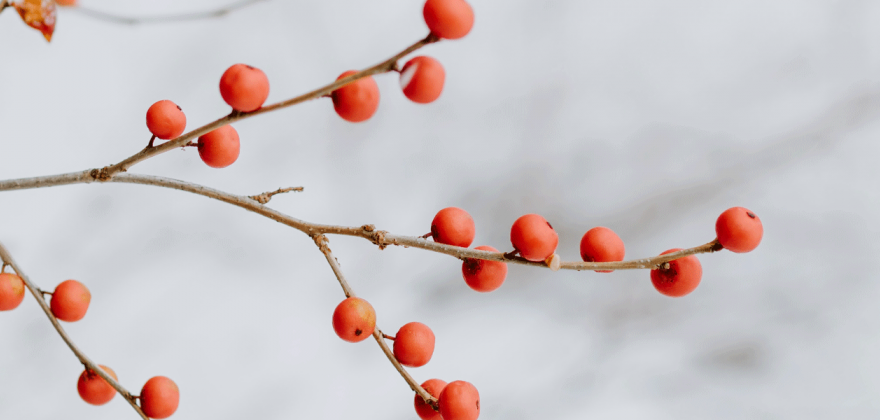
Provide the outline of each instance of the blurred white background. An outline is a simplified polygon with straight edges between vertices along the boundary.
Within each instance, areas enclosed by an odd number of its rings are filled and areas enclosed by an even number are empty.
[[[438,341],[430,364],[410,371],[418,379],[468,380],[481,391],[483,419],[880,419],[880,306],[878,157],[880,142],[880,2],[867,0],[710,2],[694,0],[473,1],[477,23],[469,36],[420,50],[442,61],[448,75],[442,98],[430,105],[411,104],[400,92],[396,75],[380,75],[381,108],[368,123],[350,124],[337,117],[326,99],[234,124],[243,141],[237,163],[221,171],[204,166],[194,149],[171,152],[132,168],[132,172],[179,178],[239,194],[255,194],[285,186],[305,186],[305,192],[278,196],[269,205],[306,221],[350,225],[372,224],[398,234],[425,234],[437,209],[462,206],[477,220],[476,243],[509,250],[508,227],[520,214],[541,213],[559,230],[561,256],[575,261],[581,234],[598,224],[613,228],[627,244],[627,258],[650,257],[670,248],[696,246],[714,238],[714,219],[729,206],[747,206],[761,217],[766,230],[762,245],[750,254],[719,253],[702,256],[703,282],[690,296],[673,300],[654,291],[647,272],[557,272],[512,265],[505,286],[489,295],[472,292],[461,279],[459,260],[421,250],[392,248],[381,251],[365,240],[331,236],[331,245],[356,292],[377,308],[379,326],[390,335],[410,320],[431,325]],[[135,393],[151,375],[171,376],[181,388],[181,404],[173,419],[415,419],[411,392],[372,340],[352,345],[335,337],[329,319],[343,295],[327,264],[306,235],[240,209],[183,192],[135,185],[92,184],[0,193],[0,238],[35,282],[48,290],[69,277],[85,282],[94,296],[86,318],[64,326],[89,357],[116,370],[122,383]],[[240,61],[263,69],[271,81],[270,103],[287,99],[333,80],[345,70],[373,65],[426,35],[420,0],[304,1],[269,0],[217,20],[128,26],[99,21],[72,10],[60,10],[54,41],[49,45],[10,9],[0,15],[0,179],[68,172],[115,163],[142,148],[150,137],[143,118],[150,103],[169,98],[184,108],[191,129],[229,113],[216,85],[225,68]],[[82,403],[74,386],[82,369],[30,296],[17,310],[0,314],[0,419],[123,419],[137,416],[119,396],[102,408]],[[205,10],[218,6],[209,1],[80,0],[88,8],[137,17]]]

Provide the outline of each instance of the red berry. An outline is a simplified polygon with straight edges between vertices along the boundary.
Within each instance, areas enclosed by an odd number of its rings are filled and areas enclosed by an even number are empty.
[[[470,288],[479,292],[490,292],[500,287],[505,280],[508,268],[506,263],[503,262],[466,258],[462,265],[462,272],[465,281]],[[495,252],[500,252],[491,246],[479,246],[474,249]]]
[[[435,344],[435,338],[434,334],[430,328],[424,324],[417,322],[410,322],[401,327],[395,337],[393,347],[393,352],[396,359],[403,365],[411,367],[419,367],[428,363],[432,356]]]
[[[376,314],[373,308],[366,300],[356,297],[349,297],[340,303],[336,308],[333,314],[332,324],[337,335],[344,340],[350,342],[359,342],[364,340],[372,334],[375,328],[376,322]]]
[[[107,381],[102,378],[93,370],[85,369],[79,377],[77,385],[77,389],[79,394],[84,401],[93,405],[102,405],[107,403],[113,399],[117,392]],[[114,371],[108,367],[103,365],[98,366],[115,380],[119,380]]]
[[[558,235],[547,220],[541,216],[536,214],[527,214],[517,219],[512,226],[510,237],[514,248],[519,251],[521,256],[527,260],[532,261],[543,261],[554,254],[558,243]]]
[[[151,105],[146,114],[146,123],[150,132],[158,138],[165,140],[176,138],[184,132],[186,125],[186,117],[179,106],[168,100],[162,100]]]
[[[25,287],[23,280],[18,275],[10,273],[0,273],[0,311],[7,311],[17,308],[24,299]]]
[[[443,420],[475,420],[479,417],[480,411],[480,401],[477,389],[471,383],[464,381],[453,381],[446,386],[441,393],[439,399],[439,409]]]
[[[424,19],[431,32],[440,38],[453,39],[458,39],[463,37],[469,33],[474,23],[474,13],[472,8],[465,0],[427,0],[423,10]]]
[[[259,69],[243,64],[235,64],[226,70],[221,78],[219,86],[221,95],[226,103],[230,105],[233,109],[243,112],[249,112],[257,110],[263,105],[269,94],[269,81],[265,74]]]
[[[439,412],[434,410],[430,404],[425,403],[423,399],[417,393],[414,400],[414,404],[417,415],[423,420],[443,420]],[[431,396],[436,397],[440,395],[447,384],[445,381],[438,379],[430,379],[421,384],[421,387],[427,391]]]
[[[441,210],[435,215],[431,225],[431,231],[434,241],[445,244],[462,247],[469,247],[473,240],[475,235],[475,226],[474,221],[470,215],[465,211],[456,207],[449,207]]]
[[[685,257],[668,262],[669,268],[665,269],[661,268],[651,270],[650,274],[653,285],[661,294],[672,297],[679,297],[684,296],[690,293],[699,285],[702,274],[702,269],[699,261],[695,255]],[[682,250],[678,248],[665,251],[662,255]]]
[[[580,244],[580,251],[583,261],[588,262],[606,262],[623,261],[625,253],[625,249],[624,244],[617,234],[610,229],[605,227],[595,227],[586,232],[582,238]],[[596,270],[596,272],[611,272],[614,270]]]
[[[442,65],[436,60],[430,57],[424,56],[418,56],[408,61],[404,66],[400,74],[400,82],[403,92],[407,98],[418,103],[428,103],[432,102],[438,98],[442,92],[445,78],[445,72]]]
[[[334,91],[331,96],[334,104],[334,108],[338,115],[349,122],[361,122],[370,118],[376,111],[378,107],[380,96],[378,86],[372,77],[365,77],[344,86]],[[350,75],[357,73],[354,69],[341,74],[336,80],[339,80]]]
[[[163,376],[157,376],[148,380],[142,388],[140,396],[140,404],[143,411],[148,417],[155,419],[163,419],[172,415],[178,407],[179,403],[179,387],[170,379]]]
[[[80,282],[73,280],[66,280],[58,285],[52,295],[50,303],[50,307],[52,312],[57,319],[69,322],[74,322],[83,318],[87,311],[91,297],[89,290]]]
[[[239,136],[236,130],[230,125],[226,125],[199,137],[198,143],[198,151],[201,158],[208,166],[215,168],[223,168],[229,166],[237,160],[240,152],[240,145]]]
[[[758,217],[748,209],[741,207],[733,207],[723,212],[716,221],[716,234],[718,240],[724,248],[737,253],[744,253],[754,250],[759,244],[763,235],[763,228],[762,223]]]

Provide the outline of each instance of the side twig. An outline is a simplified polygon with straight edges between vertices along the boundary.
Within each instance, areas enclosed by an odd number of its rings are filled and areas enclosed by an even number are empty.
[[[173,15],[166,15],[146,17],[124,17],[79,6],[71,9],[89,17],[114,23],[131,25],[157,23],[177,22],[209,19],[222,17],[234,11],[238,10],[265,0],[244,0],[216,9],[207,11]]]
[[[0,259],[2,259],[4,265],[9,265],[24,282],[28,289],[35,298],[55,329],[74,354],[86,368],[95,372],[121,394],[125,399],[144,420],[148,420],[148,418],[135,401],[135,397],[118,382],[110,376],[82,352],[73,342],[62,327],[46,302],[40,289],[33,284],[16,263],[2,243],[0,243]]]
[[[404,379],[413,391],[414,391],[427,403],[437,408],[437,399],[432,396],[426,391],[419,384],[397,360],[392,351],[384,340],[384,335],[377,325],[372,334],[374,338],[388,359]],[[329,264],[347,297],[351,297],[355,296],[353,291],[346,281],[337,261],[328,246],[329,240],[322,234],[312,235],[315,242],[319,249],[325,256]]]
[[[297,192],[301,192],[305,189],[302,187],[290,187],[286,188],[280,188],[277,190],[272,192],[268,192],[248,197],[262,204],[267,204],[271,199],[275,195],[289,192],[293,191]]]

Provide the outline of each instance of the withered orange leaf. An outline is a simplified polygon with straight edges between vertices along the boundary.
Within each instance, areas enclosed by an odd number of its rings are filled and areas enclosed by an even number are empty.
[[[47,41],[50,41],[56,24],[56,6],[54,0],[23,0],[19,3],[12,4],[18,12],[24,22],[29,26],[38,30],[43,34]]]

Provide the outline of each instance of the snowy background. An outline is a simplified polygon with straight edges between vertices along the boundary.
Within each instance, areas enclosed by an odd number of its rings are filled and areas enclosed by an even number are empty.
[[[729,206],[747,206],[761,217],[766,231],[762,245],[750,254],[717,253],[700,257],[705,272],[700,287],[686,298],[670,299],[654,291],[647,272],[557,272],[513,265],[502,289],[482,295],[465,287],[457,260],[418,249],[377,248],[361,238],[331,237],[331,244],[355,291],[375,305],[380,328],[392,335],[406,321],[426,322],[438,336],[430,364],[410,371],[417,379],[468,380],[482,395],[482,419],[880,419],[880,240],[880,170],[880,2],[867,0],[710,2],[697,0],[473,1],[477,23],[469,36],[420,50],[442,61],[447,73],[445,92],[433,105],[415,105],[404,98],[394,74],[376,77],[382,93],[379,111],[368,123],[350,124],[337,117],[326,99],[235,123],[243,141],[240,159],[221,171],[204,166],[194,149],[173,151],[134,167],[132,172],[178,178],[241,194],[255,194],[285,186],[305,186],[305,192],[275,197],[270,206],[308,221],[348,225],[372,224],[395,233],[423,235],[437,209],[456,205],[469,211],[477,222],[476,244],[509,249],[509,226],[520,214],[541,213],[558,229],[562,257],[575,261],[581,234],[598,224],[613,228],[626,243],[627,258],[649,257],[670,248],[696,246],[714,239],[714,219]],[[331,313],[344,294],[308,236],[235,207],[178,191],[126,184],[92,184],[0,193],[0,238],[35,282],[48,290],[69,277],[86,283],[94,296],[86,318],[64,326],[88,356],[115,369],[123,385],[135,393],[153,375],[171,376],[181,388],[181,404],[173,419],[415,419],[411,392],[372,340],[352,345],[337,339],[330,325]],[[0,179],[68,172],[115,163],[142,148],[150,137],[143,120],[150,103],[169,98],[184,108],[191,129],[229,113],[216,87],[226,67],[240,61],[263,69],[270,79],[272,103],[328,83],[345,70],[373,65],[426,35],[419,1],[270,0],[211,21],[128,26],[98,21],[74,10],[61,10],[52,44],[22,24],[12,9],[0,14]],[[121,397],[100,408],[81,402],[74,387],[82,368],[29,296],[17,310],[0,314],[0,419],[124,419],[137,417]],[[140,16],[206,10],[218,5],[209,1],[80,0],[84,6],[119,15]]]

